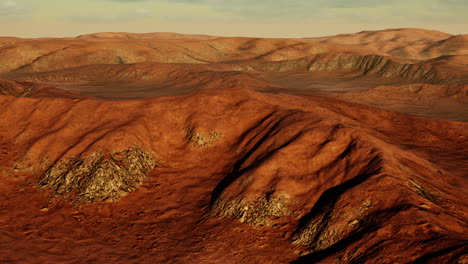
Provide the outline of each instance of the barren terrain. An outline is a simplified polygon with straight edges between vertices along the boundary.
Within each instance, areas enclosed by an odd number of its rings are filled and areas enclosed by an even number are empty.
[[[9,37],[0,38],[0,239],[0,263],[461,263],[468,263],[468,194],[468,36],[418,29],[391,29],[317,38],[285,39],[234,38],[168,33],[99,33],[70,38],[25,39]]]

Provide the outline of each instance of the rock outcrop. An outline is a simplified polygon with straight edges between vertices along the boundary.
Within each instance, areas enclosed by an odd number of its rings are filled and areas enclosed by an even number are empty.
[[[102,153],[94,153],[94,155],[83,157],[78,157],[58,162],[51,167],[40,177],[39,184],[40,188],[50,188],[55,193],[59,195],[76,195],[79,200],[86,202],[113,201],[133,191],[143,183],[147,176],[148,171],[154,168],[156,164],[152,157],[147,153],[138,147],[133,147],[126,150],[106,155]]]

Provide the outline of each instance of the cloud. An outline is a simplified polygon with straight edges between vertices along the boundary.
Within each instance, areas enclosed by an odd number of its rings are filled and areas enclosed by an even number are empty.
[[[129,3],[136,2],[134,3],[146,2],[150,0],[109,0],[107,1],[118,2],[122,2]]]
[[[439,0],[438,2],[442,4],[450,4],[455,5],[468,6],[468,1],[464,0]]]
[[[355,11],[361,8],[381,8],[404,0],[389,0],[385,1],[365,0],[299,0],[293,1],[289,0],[278,0],[274,1],[268,0],[238,0],[234,1],[230,0],[148,0],[148,2],[157,2],[195,4],[210,6],[213,11],[224,14],[230,15],[223,19],[217,18],[216,22],[223,20],[227,22],[253,22],[280,23],[287,21],[290,23],[299,23],[303,21],[325,20],[342,22],[348,19],[357,18],[355,22],[372,21],[378,21],[382,18],[371,14],[367,15],[360,10]],[[181,18],[185,20],[193,20],[198,21],[200,18],[193,16]],[[130,2],[129,0],[111,0],[109,1]]]
[[[428,10],[419,20],[430,20],[431,12],[434,19],[450,21],[459,20],[449,14],[451,12],[458,13],[460,8],[464,6],[468,6],[468,0],[388,0],[384,1],[368,0],[254,0],[153,0],[101,0],[119,3],[150,3],[154,4],[161,3],[201,5],[210,7],[214,12],[231,14],[230,18],[239,21],[253,20],[260,21],[279,21],[283,19],[289,19],[293,21],[321,19],[330,20],[339,20],[339,22],[353,22],[355,18],[357,22],[370,22],[374,23],[385,22],[389,22],[383,20],[394,18],[397,13],[405,14],[405,19],[414,21],[418,20],[418,16],[410,14],[405,8],[407,5],[415,14],[423,10]],[[447,14],[437,14],[436,8],[446,11]],[[197,19],[195,14],[192,19]],[[401,19],[403,15],[397,15]],[[184,19],[189,20],[190,16]],[[176,18],[178,14],[174,14]]]
[[[315,6],[335,8],[343,7],[344,8],[353,8],[377,6],[385,5],[393,2],[402,1],[400,0],[389,0],[385,1],[365,0],[298,0],[294,1],[288,0],[258,0],[254,1],[250,0],[235,0],[237,1],[229,0],[102,0],[105,1],[127,3],[133,3],[150,2],[155,3],[159,2],[174,3],[201,4],[208,4],[220,9],[230,8],[241,9],[248,9],[252,7],[261,7],[265,8],[278,7],[298,7]],[[450,0],[456,2],[457,0]]]
[[[0,20],[14,20],[29,19],[31,16],[33,10],[33,6],[26,6],[25,4],[15,1],[10,0],[6,1],[0,2]]]
[[[153,12],[148,9],[140,8],[142,9],[138,9],[128,12],[124,13],[112,14],[75,14],[64,16],[60,16],[59,19],[63,21],[72,22],[100,23],[111,22],[128,22],[140,20],[154,17]]]
[[[468,5],[468,0],[388,0],[384,1],[368,0],[100,0],[101,3],[105,2],[120,6],[129,5],[157,8],[162,5],[166,8],[160,18],[170,22],[178,22],[191,21],[195,22],[232,23],[254,22],[259,23],[282,23],[286,21],[292,23],[312,22],[341,23],[385,23],[400,22],[423,23],[431,22],[438,23],[458,23],[466,16],[462,14]],[[68,19],[81,20],[112,20],[116,21],[120,18],[131,21],[131,16],[121,14],[95,17],[90,15],[73,16]],[[204,8],[210,13],[197,14],[196,7]],[[178,8],[184,9],[184,7],[193,8],[193,13],[181,12]]]

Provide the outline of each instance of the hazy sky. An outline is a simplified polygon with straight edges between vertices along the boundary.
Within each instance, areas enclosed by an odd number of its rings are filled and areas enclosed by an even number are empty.
[[[100,32],[172,32],[235,36],[286,37],[308,37],[357,32],[356,31],[403,27],[414,27],[439,30],[454,34],[468,34],[468,0],[269,0],[97,0],[0,0],[0,36],[36,37],[73,36],[82,34]]]

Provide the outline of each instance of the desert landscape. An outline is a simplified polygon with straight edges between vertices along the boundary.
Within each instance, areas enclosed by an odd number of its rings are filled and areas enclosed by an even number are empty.
[[[96,33],[67,38],[32,38],[0,37],[0,263],[350,263],[468,263],[468,35],[456,35],[418,28],[399,28],[313,38],[267,38],[229,37],[167,33]]]

